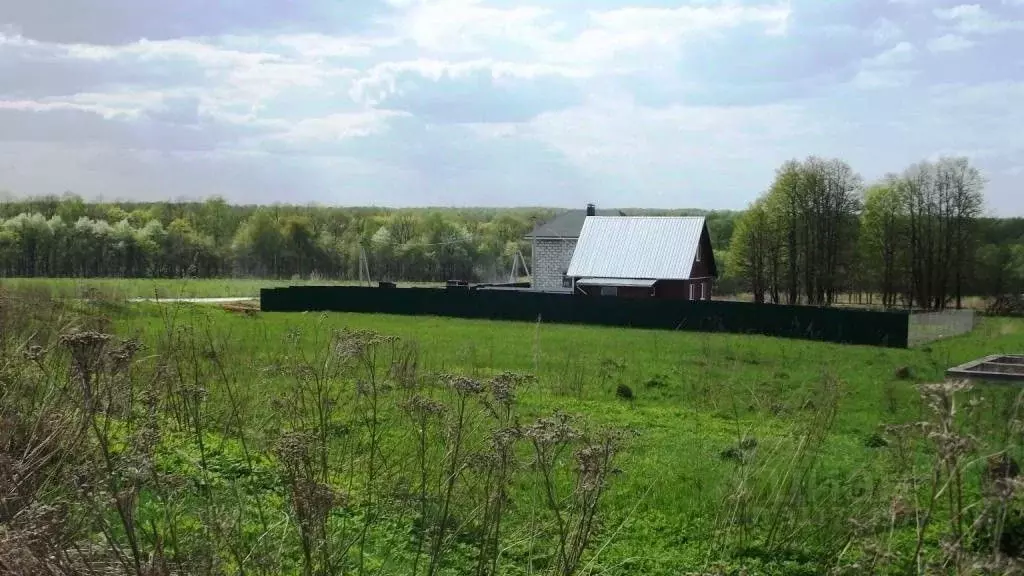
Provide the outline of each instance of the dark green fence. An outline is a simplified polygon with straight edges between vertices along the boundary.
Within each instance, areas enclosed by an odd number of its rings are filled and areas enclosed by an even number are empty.
[[[906,348],[908,341],[908,313],[712,301],[633,300],[610,297],[595,298],[562,294],[515,291],[420,288],[390,288],[320,286],[261,289],[261,309],[275,312],[324,311],[434,316],[480,319],[614,326],[656,329],[744,333],[854,344]]]

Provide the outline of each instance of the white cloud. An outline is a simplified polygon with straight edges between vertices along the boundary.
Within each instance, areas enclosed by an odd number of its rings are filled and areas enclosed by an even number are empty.
[[[39,43],[30,39],[26,38],[19,34],[13,33],[6,33],[0,28],[0,48],[27,48],[37,46]]]
[[[505,9],[487,6],[478,0],[427,0],[413,3],[413,7],[393,22],[398,33],[413,42],[419,49],[438,54],[471,56],[489,52],[509,55],[505,60],[527,59],[533,62],[571,66],[591,75],[607,70],[604,66],[620,64],[623,56],[675,55],[686,41],[746,25],[756,25],[766,34],[784,34],[792,10],[787,3],[744,5],[730,3],[662,8],[636,7],[586,11],[582,30],[573,29],[557,20],[552,9],[526,6]],[[651,66],[650,60],[633,60],[627,67]]]
[[[905,86],[911,82],[916,74],[914,71],[900,70],[872,69],[865,69],[858,72],[854,78],[853,83],[856,87],[867,90],[893,88],[897,88]]]
[[[128,111],[112,108],[66,101],[43,101],[21,100],[0,101],[0,110],[4,110],[24,112],[33,112],[37,113],[64,110],[80,111],[93,113],[107,119],[128,116],[135,116],[139,114],[137,110]]]
[[[886,45],[903,37],[904,33],[903,29],[888,18],[880,18],[871,29],[871,34],[873,41],[876,45]]]
[[[392,38],[354,37],[338,37],[321,34],[293,34],[274,37],[268,42],[269,46],[278,46],[290,49],[299,57],[316,59],[327,58],[350,58],[371,56],[377,50],[395,45],[398,41]]]
[[[374,66],[355,80],[349,93],[353,100],[364,104],[375,105],[379,104],[392,94],[401,94],[403,90],[400,79],[403,75],[411,74],[436,82],[443,78],[461,79],[484,72],[497,82],[504,78],[533,79],[553,76],[571,78],[581,78],[587,75],[574,68],[549,64],[505,62],[488,59],[453,61],[429,59],[416,60],[385,62]]]
[[[933,86],[929,92],[935,102],[943,106],[956,107],[962,111],[969,111],[975,114],[986,115],[993,110],[1012,113],[1014,117],[1024,118],[1024,109],[1019,108],[1018,103],[1024,100],[1024,79],[1015,81],[1002,81],[974,84],[963,83],[941,84]]]
[[[420,48],[431,52],[452,54],[465,53],[478,53],[490,48],[489,43],[496,39],[513,42],[521,46],[536,46],[544,43],[559,30],[557,25],[544,22],[553,14],[550,10],[537,7],[520,7],[508,9],[489,7],[475,0],[423,0],[419,1],[403,2],[400,6],[407,9],[392,21],[397,34],[412,41]]]
[[[369,111],[345,114],[341,113],[319,118],[309,118],[296,123],[282,126],[285,130],[271,139],[272,142],[282,142],[293,145],[300,145],[318,143],[336,143],[347,139],[361,137],[379,133],[385,130],[389,119],[404,115],[396,112],[373,110]]]
[[[953,52],[965,50],[974,46],[975,42],[967,39],[962,36],[954,34],[946,34],[928,41],[927,46],[928,50],[932,52]]]
[[[853,85],[864,90],[901,87],[909,83],[917,73],[907,67],[914,60],[917,50],[910,42],[904,41],[876,55],[863,60],[859,70],[853,80]]]
[[[891,48],[884,51],[875,56],[870,58],[865,61],[865,65],[873,68],[888,67],[910,63],[914,58],[916,51],[915,47],[909,42],[904,41]]]
[[[280,55],[263,52],[251,52],[223,48],[210,43],[208,39],[182,39],[159,41],[151,41],[143,39],[136,42],[122,45],[72,44],[55,44],[50,46],[65,53],[67,57],[85,60],[111,60],[123,58],[135,58],[144,62],[169,59],[188,59],[210,68],[254,67],[271,62],[280,62],[285,59]]]
[[[139,20],[103,20],[101,30],[75,23],[89,10],[87,0],[37,0],[66,7],[67,25],[35,16],[0,31],[0,187],[30,193],[71,190],[152,197],[222,193],[238,201],[321,201],[352,204],[509,203],[575,205],[591,199],[606,205],[741,207],[769,183],[775,168],[785,159],[813,154],[843,157],[870,178],[942,151],[971,151],[992,180],[993,206],[1024,214],[1024,205],[1008,171],[1024,164],[1019,132],[1024,71],[1016,54],[1024,52],[1024,35],[1007,33],[1020,27],[1021,12],[992,2],[955,6],[930,0],[848,3],[783,0],[707,0],[667,3],[633,0],[580,4],[478,0],[387,0],[386,12],[373,3],[303,2],[299,19],[289,17],[296,4],[256,0],[242,22],[173,20],[165,25]],[[934,53],[960,52],[956,58],[917,58],[921,49]],[[0,14],[27,14],[31,7]]]
[[[965,4],[946,8],[938,8],[933,11],[934,15],[940,20],[950,22],[955,30],[962,34],[993,34],[1017,30],[1024,30],[1024,21],[1001,18],[987,11],[979,4]]]
[[[728,202],[727,198],[745,190],[755,193],[767,185],[776,166],[791,155],[802,155],[809,139],[828,129],[829,122],[811,122],[799,106],[777,105],[733,107],[692,106],[678,105],[658,109],[636,105],[627,99],[611,97],[592,101],[581,107],[542,115],[532,121],[526,130],[513,135],[506,130],[504,136],[536,139],[559,151],[584,173],[599,175],[608,190],[648,189],[647,197],[661,205],[722,207]],[[595,200],[605,204],[629,204],[636,199],[601,196]],[[741,164],[746,167],[741,171],[734,169]]]
[[[386,40],[336,38],[332,41],[317,35],[280,35],[268,37],[234,36],[215,39],[193,38],[159,41],[140,41],[117,45],[43,43],[12,36],[0,36],[0,47],[32,48],[26,57],[37,66],[61,63],[67,66],[101,65],[105,63],[133,70],[149,70],[161,64],[171,63],[195,68],[190,86],[166,88],[163,93],[190,95],[200,99],[204,108],[211,114],[237,119],[248,115],[253,121],[283,95],[301,93],[318,95],[323,98],[334,98],[333,107],[345,104],[349,88],[360,71],[335,60],[368,55],[374,48],[388,45]],[[108,86],[107,97],[118,99],[147,97],[139,89],[120,85]],[[349,108],[358,108],[351,101]],[[60,106],[51,102],[45,106]],[[176,68],[169,68],[170,76]]]
[[[125,93],[81,93],[70,97],[39,100],[0,100],[0,109],[30,112],[41,112],[61,110],[71,110],[92,113],[107,119],[124,118],[137,118],[150,109],[158,109],[164,102],[167,94],[156,92],[127,92]]]

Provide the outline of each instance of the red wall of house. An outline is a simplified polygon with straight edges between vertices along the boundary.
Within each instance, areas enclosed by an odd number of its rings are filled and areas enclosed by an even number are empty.
[[[689,299],[689,282],[685,281],[664,280],[656,283],[655,288],[655,298],[664,299]]]
[[[636,299],[649,298],[651,295],[651,288],[643,287],[618,287],[618,296],[624,298],[632,298]]]
[[[715,276],[717,272],[717,267],[712,267],[713,259],[713,252],[709,234],[706,227],[701,236],[699,247],[701,256],[698,262],[695,258],[690,275],[694,282],[702,284],[701,291],[699,299],[710,300],[713,292]],[[689,298],[689,293],[687,288],[687,298]]]
[[[665,280],[657,282],[655,286],[655,298],[691,300],[691,285],[696,285],[700,288],[694,288],[693,299],[711,300],[713,281],[711,278],[688,281],[684,281],[680,280],[676,281]]]
[[[711,300],[711,294],[712,278],[697,280],[662,280],[657,282],[653,288],[619,286],[615,297],[636,299],[651,298],[687,300],[691,300],[691,285],[699,285],[701,288],[694,288],[693,299]],[[577,294],[584,294],[591,297],[601,297],[601,287],[577,287]]]

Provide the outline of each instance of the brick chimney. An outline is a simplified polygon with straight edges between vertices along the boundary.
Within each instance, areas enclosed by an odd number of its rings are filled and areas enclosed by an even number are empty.
[[[586,215],[589,216],[595,216],[596,214],[596,208],[594,204],[592,203],[588,203],[586,209]]]

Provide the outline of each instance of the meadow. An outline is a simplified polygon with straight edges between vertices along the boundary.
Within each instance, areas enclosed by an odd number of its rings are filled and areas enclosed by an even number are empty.
[[[242,313],[205,305],[61,301],[45,288],[9,285],[1,309],[3,456],[29,470],[16,483],[0,475],[5,500],[0,513],[0,569],[47,566],[54,573],[207,574],[803,574],[1010,573],[1024,548],[1024,520],[1014,497],[1020,448],[1019,395],[1011,386],[941,384],[945,368],[988,354],[1024,351],[1024,320],[986,318],[972,334],[909,350],[866,348],[760,337],[372,315]],[[21,557],[11,550],[27,538],[34,542]]]
[[[282,287],[294,285],[356,285],[360,283],[315,279],[269,280],[230,278],[219,279],[215,278],[157,279],[147,278],[8,278],[0,280],[0,286],[13,290],[27,290],[47,292],[56,298],[101,298],[105,300],[197,298],[258,298],[260,288]],[[400,283],[401,286],[419,286],[428,284]]]

